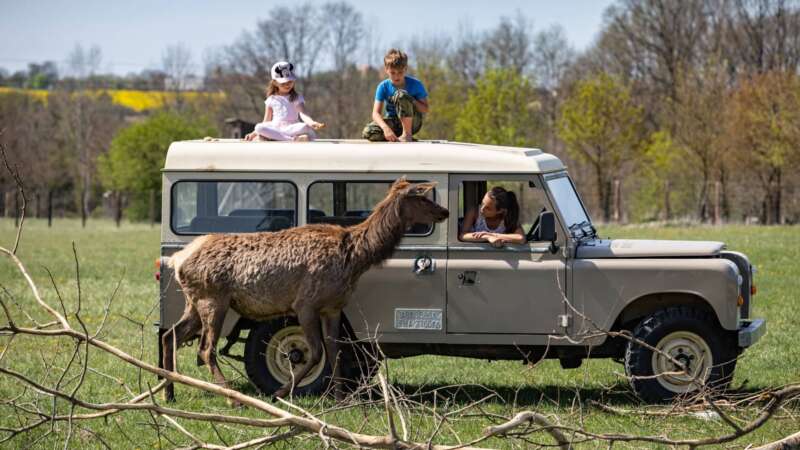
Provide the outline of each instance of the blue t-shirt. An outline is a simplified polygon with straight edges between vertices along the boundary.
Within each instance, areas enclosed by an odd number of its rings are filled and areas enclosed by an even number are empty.
[[[397,117],[394,105],[387,102],[396,93],[397,89],[392,83],[390,79],[387,78],[378,84],[375,95],[375,101],[379,101],[384,102],[387,117]],[[428,95],[422,82],[415,78],[409,76],[405,76],[405,87],[403,89],[415,99],[420,100],[426,99]]]

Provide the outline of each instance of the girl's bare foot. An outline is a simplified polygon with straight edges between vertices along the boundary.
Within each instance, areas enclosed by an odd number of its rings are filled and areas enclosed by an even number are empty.
[[[305,134],[300,134],[302,135],[299,135],[294,138],[294,141],[301,142],[305,142],[309,141],[309,136]]]
[[[413,142],[413,140],[412,136],[406,135],[402,135],[398,137],[398,140],[401,142]]]

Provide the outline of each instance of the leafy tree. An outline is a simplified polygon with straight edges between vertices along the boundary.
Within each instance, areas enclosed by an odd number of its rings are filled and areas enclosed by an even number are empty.
[[[457,140],[486,144],[520,146],[531,143],[540,132],[542,121],[540,115],[540,104],[532,83],[512,69],[490,70],[477,80],[477,86],[469,92],[468,98],[455,123]]]
[[[456,138],[456,123],[468,96],[469,89],[465,81],[457,74],[442,64],[419,64],[414,75],[424,82],[429,94],[429,99],[431,106],[431,111],[426,114],[423,126],[418,137],[422,139],[441,139],[452,140]]]
[[[175,113],[161,112],[150,117],[143,122],[132,125],[120,131],[113,139],[108,153],[99,158],[99,170],[102,182],[107,189],[133,193],[127,214],[133,221],[146,219],[148,211],[147,207],[148,193],[152,191],[160,192],[161,182],[161,170],[164,165],[168,147],[174,141],[200,138],[218,133],[206,120],[191,120]]]
[[[732,146],[740,156],[742,165],[755,172],[764,190],[764,196],[762,210],[762,222],[769,224],[781,223],[783,219],[783,201],[784,179],[793,163],[797,164],[800,160],[800,77],[793,73],[769,72],[745,80],[734,94],[728,112],[728,136]]]
[[[725,160],[729,153],[724,138],[724,120],[720,120],[720,112],[725,111],[725,104],[729,97],[728,76],[718,65],[711,64],[705,70],[691,71],[677,77],[674,98],[665,100],[667,114],[663,122],[671,129],[672,137],[680,152],[684,153],[694,164],[689,168],[697,177],[696,183],[698,190],[696,202],[696,216],[703,221],[709,220],[710,215],[709,187],[711,182],[717,180],[723,184],[723,193],[727,181]]]
[[[604,220],[609,221],[611,216],[612,181],[619,176],[624,165],[639,155],[643,134],[643,126],[642,109],[635,105],[629,89],[615,78],[604,73],[594,77],[578,82],[574,91],[565,101],[558,122],[559,135],[566,145],[568,153],[582,162],[590,164],[595,173],[598,201],[603,213]]]

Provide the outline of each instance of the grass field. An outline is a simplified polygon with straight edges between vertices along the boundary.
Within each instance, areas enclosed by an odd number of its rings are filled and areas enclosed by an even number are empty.
[[[389,361],[390,381],[409,394],[449,385],[468,385],[449,394],[450,406],[425,394],[416,398],[428,407],[456,409],[493,392],[499,395],[483,405],[482,412],[507,416],[528,408],[558,418],[562,424],[581,426],[594,432],[620,432],[663,435],[680,438],[722,433],[728,429],[720,420],[706,420],[690,415],[666,418],[643,415],[614,415],[592,407],[588,400],[599,400],[623,409],[641,407],[621,378],[622,366],[607,360],[587,361],[580,369],[562,370],[556,361],[547,361],[533,368],[514,362],[489,362],[471,359],[428,356]],[[56,221],[53,228],[33,220],[26,225],[19,253],[51,306],[59,304],[45,268],[50,270],[70,312],[75,310],[77,299],[72,243],[76,246],[80,262],[83,319],[91,331],[101,323],[105,304],[117,285],[121,281],[102,339],[146,360],[155,361],[158,286],[153,277],[153,262],[159,253],[159,229],[130,223],[117,230],[110,222],[94,221],[82,230],[79,221]],[[800,351],[796,337],[800,331],[795,294],[800,291],[800,228],[727,226],[682,228],[602,227],[602,236],[641,238],[722,240],[732,248],[746,253],[758,268],[755,316],[767,318],[769,333],[741,358],[733,385],[749,392],[800,381]],[[80,424],[72,439],[70,448],[169,448],[190,445],[189,439],[169,428],[162,419],[158,433],[149,414],[135,413]],[[64,367],[73,350],[68,341],[48,338],[16,338],[1,365],[53,385],[60,374],[45,366]],[[387,430],[382,405],[329,413],[324,418],[330,422],[366,433],[385,434]],[[727,446],[733,449],[771,441],[800,430],[800,406],[794,405],[756,432]],[[91,366],[125,383],[135,393],[156,382],[154,377],[143,375],[117,360],[90,350]],[[61,448],[67,424],[46,425],[0,446],[4,448]],[[126,400],[126,389],[112,379],[90,371],[81,392],[84,399],[97,402]],[[181,424],[203,439],[221,444],[219,436],[231,443],[260,435],[258,430],[245,430],[180,420]],[[176,407],[206,412],[232,412],[222,399],[179,387]],[[456,434],[466,441],[480,435],[489,420],[467,417],[445,426],[436,441],[455,444]],[[0,282],[18,302],[33,311],[31,296],[9,260],[0,262]],[[0,428],[21,426],[5,401],[23,391],[18,383],[0,375]],[[429,413],[410,417],[411,438],[424,442],[437,424]],[[545,434],[536,434],[531,442],[493,439],[480,444],[487,447],[525,448],[554,443]],[[207,369],[195,365],[195,348],[180,351],[179,368],[185,373],[210,381]],[[303,438],[276,445],[276,448],[321,448],[319,439]],[[0,244],[9,247],[14,240],[13,222],[4,219],[0,223]],[[29,391],[20,399],[50,411],[53,400]],[[256,393],[246,380],[238,377],[233,386],[248,393]],[[316,410],[317,397],[299,400],[301,406]],[[652,448],[644,444],[616,444],[614,448]],[[27,322],[13,303],[10,309],[19,323]],[[228,378],[236,378],[232,365],[222,364]],[[0,352],[9,345],[9,338],[0,336]],[[78,381],[67,376],[63,384],[69,389]],[[240,410],[235,414],[258,416],[253,410]],[[61,413],[69,409],[64,402],[55,403]],[[597,443],[583,444],[583,448],[606,447]],[[322,400],[323,404],[332,407],[332,400]]]

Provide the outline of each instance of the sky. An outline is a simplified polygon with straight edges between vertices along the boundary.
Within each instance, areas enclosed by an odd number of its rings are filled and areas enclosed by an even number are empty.
[[[10,72],[23,69],[31,62],[57,61],[60,71],[66,70],[64,62],[77,43],[86,48],[96,45],[102,50],[101,72],[122,74],[160,68],[162,55],[167,46],[182,43],[191,50],[196,68],[201,69],[206,55],[234,42],[246,30],[253,30],[258,20],[268,16],[270,9],[279,5],[293,6],[287,1],[135,0],[124,1],[114,0],[0,0],[0,67]],[[612,0],[519,0],[461,0],[409,0],[392,2],[369,0],[348,0],[379,33],[381,45],[397,44],[401,46],[412,38],[445,34],[455,36],[459,28],[466,25],[476,30],[490,29],[498,23],[501,17],[515,17],[519,11],[532,22],[534,32],[560,23],[574,49],[582,50],[592,43],[602,24],[603,13]]]

